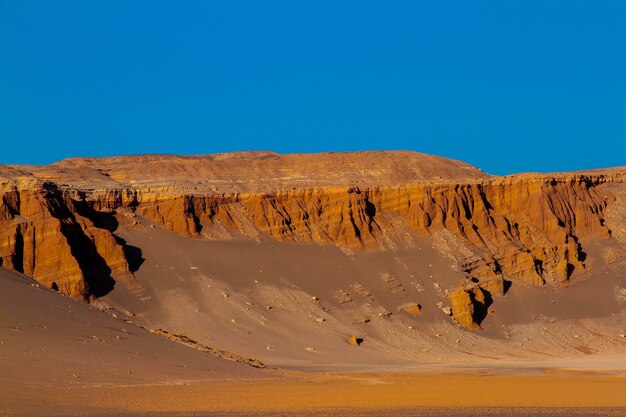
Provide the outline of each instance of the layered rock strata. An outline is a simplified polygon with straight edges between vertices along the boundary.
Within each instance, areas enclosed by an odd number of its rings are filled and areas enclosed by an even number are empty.
[[[382,178],[368,159],[348,164],[354,156],[340,156],[348,167],[332,186],[332,174],[322,175],[317,159],[298,170],[272,153],[219,159],[192,159],[193,166],[212,179],[208,183],[196,177],[184,160],[154,158],[163,169],[159,175],[149,157],[140,157],[126,172],[119,159],[71,160],[46,167],[4,167],[0,172],[0,261],[3,266],[23,272],[45,285],[81,300],[107,293],[118,279],[132,279],[133,269],[137,267],[140,248],[131,248],[115,234],[120,221],[133,228],[133,216],[153,222],[180,236],[201,239],[258,239],[266,237],[285,242],[310,242],[335,245],[357,251],[391,250],[412,245],[404,238],[407,230],[427,237],[444,231],[470,250],[465,258],[457,253],[456,263],[474,285],[465,285],[449,297],[456,320],[470,328],[477,328],[494,287],[508,280],[540,285],[562,286],[586,268],[586,255],[581,241],[588,237],[609,239],[612,233],[605,221],[605,210],[614,198],[605,185],[622,189],[625,170],[562,174],[527,174],[493,178],[463,163],[447,160],[420,159],[409,153],[386,153]],[[258,170],[266,166],[271,176],[242,185],[241,173],[234,173],[238,163],[244,170],[247,160]],[[214,165],[233,171],[233,191]],[[291,186],[288,175],[296,178],[291,182],[308,187]],[[418,169],[421,160],[429,169]],[[268,168],[274,162],[279,168]]]

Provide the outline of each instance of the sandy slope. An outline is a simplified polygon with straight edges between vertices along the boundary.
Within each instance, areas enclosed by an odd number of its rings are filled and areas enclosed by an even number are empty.
[[[26,276],[0,268],[0,375],[0,389],[3,401],[13,392],[29,387],[34,388],[116,384],[144,384],[156,381],[174,383],[190,380],[269,378],[271,374],[251,367],[221,359],[209,354],[197,351],[153,334],[129,322],[70,299],[48,289],[42,288]]]
[[[101,301],[118,307],[118,318],[38,286],[22,275],[1,269],[0,313],[2,318],[0,333],[0,414],[21,416],[52,415],[204,415],[227,412],[274,415],[498,415],[620,415],[626,403],[621,393],[626,389],[624,341],[617,333],[626,319],[612,292],[618,280],[608,268],[594,280],[582,281],[565,291],[517,285],[509,290],[507,303],[494,303],[495,312],[480,333],[460,328],[435,305],[442,291],[454,285],[459,273],[426,242],[414,237],[422,257],[400,251],[358,254],[318,245],[293,245],[269,241],[210,242],[173,236],[161,229],[147,227],[119,231],[129,242],[142,245],[144,260],[134,283],[118,282],[113,292]],[[158,327],[271,363],[308,372],[267,372],[227,361],[166,340],[122,320],[122,311],[133,311],[132,321],[150,328]],[[424,304],[419,317],[403,313],[398,309],[410,300]],[[356,332],[366,340],[358,348],[347,343],[346,338]],[[336,292],[342,288],[353,295],[353,302],[343,303]],[[596,291],[597,304],[585,304],[589,291]],[[512,406],[543,407],[540,411],[508,409]]]
[[[103,299],[112,306],[128,308],[137,314],[136,320],[149,328],[159,327],[275,365],[301,369],[385,370],[392,366],[407,369],[444,363],[448,366],[482,365],[497,366],[549,362],[548,367],[559,366],[558,361],[570,361],[563,366],[626,368],[626,338],[620,336],[626,327],[626,314],[614,291],[621,281],[609,268],[598,268],[593,280],[583,280],[565,290],[513,283],[504,300],[496,297],[483,331],[473,332],[458,325],[439,308],[438,303],[447,303],[445,292],[457,286],[463,276],[425,240],[415,236],[415,249],[353,254],[330,246],[284,244],[269,240],[216,242],[177,237],[163,231],[146,227],[144,231],[134,228],[120,233],[127,241],[143,248],[144,263],[136,274],[138,285],[129,286],[121,282]],[[423,308],[417,316],[402,311],[402,306],[418,302]],[[353,333],[363,338],[365,342],[357,348],[346,342]]]

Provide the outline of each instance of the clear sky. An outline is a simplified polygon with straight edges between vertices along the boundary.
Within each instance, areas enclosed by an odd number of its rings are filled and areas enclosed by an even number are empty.
[[[626,1],[525,0],[463,1],[277,1],[137,1],[0,0],[0,163],[46,163],[72,156],[98,156],[140,153],[207,153],[259,149],[284,153],[378,149],[405,149],[462,159],[496,175],[522,171],[555,171],[626,165]]]

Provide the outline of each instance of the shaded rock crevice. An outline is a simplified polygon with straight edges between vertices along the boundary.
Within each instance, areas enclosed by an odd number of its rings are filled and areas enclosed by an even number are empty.
[[[124,251],[124,246],[119,244],[112,232],[117,226],[117,221],[112,213],[96,212],[79,194],[63,191],[56,184],[45,182],[38,189],[16,191],[21,201],[18,212],[13,213],[12,220],[0,223],[0,256],[3,266],[19,271],[35,279],[49,288],[56,287],[58,291],[78,299],[86,300],[90,297],[99,297],[111,291],[115,284],[115,279],[122,279],[132,276]]]

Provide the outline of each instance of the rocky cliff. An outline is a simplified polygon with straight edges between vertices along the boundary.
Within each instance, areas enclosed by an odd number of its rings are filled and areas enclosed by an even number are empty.
[[[449,297],[455,319],[468,328],[477,328],[487,313],[493,295],[503,294],[508,281],[521,281],[529,284],[563,286],[588,267],[583,241],[588,238],[611,240],[611,225],[606,222],[605,211],[615,198],[609,187],[622,189],[626,169],[564,174],[526,174],[495,178],[459,161],[405,152],[279,156],[271,153],[232,154],[197,157],[152,156],[68,160],[48,166],[17,166],[0,168],[0,263],[5,267],[25,273],[45,285],[82,300],[108,293],[119,279],[132,280],[139,249],[131,247],[115,233],[120,223],[128,227],[162,227],[178,235],[198,239],[273,239],[286,242],[311,242],[334,245],[353,251],[376,251],[412,247],[411,233],[430,238],[437,249],[454,262],[467,278]]]

